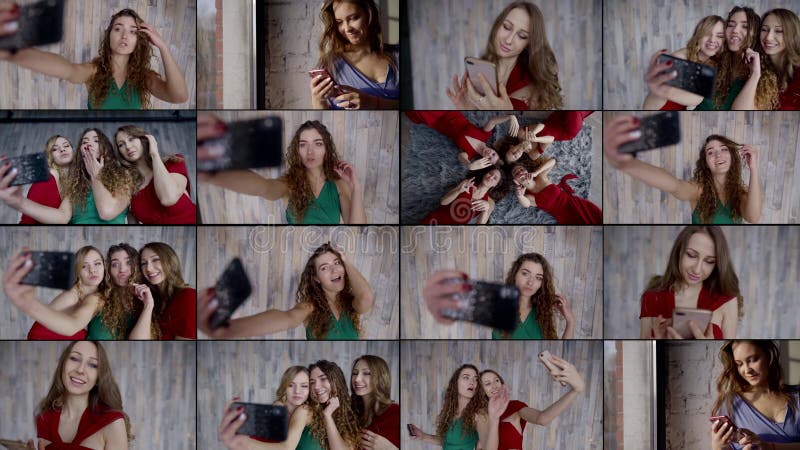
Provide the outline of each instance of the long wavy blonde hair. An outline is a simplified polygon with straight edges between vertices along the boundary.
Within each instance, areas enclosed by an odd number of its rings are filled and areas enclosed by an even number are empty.
[[[61,166],[57,164],[53,155],[52,148],[56,144],[57,139],[61,138],[65,139],[72,149],[73,155],[72,161],[81,156],[77,154],[77,150],[67,138],[62,135],[57,134],[52,136],[46,141],[45,148],[45,153],[49,168],[56,171],[58,175],[59,194],[63,196],[63,192],[62,192],[65,180],[69,172],[69,163],[65,166]]]
[[[700,62],[699,56],[701,49],[701,39],[712,33],[713,29],[717,23],[723,23],[723,30],[726,22],[721,16],[715,15],[711,15],[705,17],[698,22],[686,46],[687,54],[687,60],[694,62]],[[715,60],[712,57],[707,63],[716,64]]]
[[[741,220],[744,197],[747,192],[742,179],[742,161],[738,150],[741,145],[721,135],[709,135],[704,142],[695,165],[693,176],[693,181],[701,187],[701,194],[696,206],[697,211],[702,223],[710,223],[717,209],[717,204],[720,200],[711,172],[706,160],[706,147],[710,141],[715,140],[725,145],[729,150],[731,161],[725,180],[725,195],[731,207],[733,221]]]

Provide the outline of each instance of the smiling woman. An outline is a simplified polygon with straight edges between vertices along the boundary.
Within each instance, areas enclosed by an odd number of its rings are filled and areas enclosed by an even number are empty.
[[[196,339],[196,290],[185,283],[182,273],[180,260],[174,250],[169,245],[159,242],[152,242],[143,246],[139,253],[141,270],[146,284],[152,293],[153,304],[151,308],[152,318],[157,322],[161,334],[160,338],[165,340],[182,339]],[[144,323],[143,330],[150,330],[150,323]]]

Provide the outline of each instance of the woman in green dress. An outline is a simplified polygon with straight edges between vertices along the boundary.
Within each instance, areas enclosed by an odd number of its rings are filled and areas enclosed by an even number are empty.
[[[303,325],[306,330],[306,338],[310,340],[355,340],[361,337],[361,315],[369,313],[374,303],[374,294],[369,283],[352,264],[344,256],[342,252],[327,242],[316,249],[307,262],[300,277],[296,298],[296,305],[287,311],[272,309],[246,317],[231,319],[228,326],[212,330],[207,323],[218,306],[217,302],[207,291],[200,296],[199,328],[211,338],[226,339],[259,336],[281,332]]]
[[[284,200],[288,204],[285,215],[286,222],[290,224],[362,224],[366,222],[362,189],[354,168],[349,163],[339,160],[332,137],[327,128],[317,120],[304,122],[295,133],[286,153],[287,172],[281,177],[276,179],[268,179],[248,170],[223,171],[212,174],[208,173],[199,175],[199,179],[240,193],[262,197],[269,201]]]

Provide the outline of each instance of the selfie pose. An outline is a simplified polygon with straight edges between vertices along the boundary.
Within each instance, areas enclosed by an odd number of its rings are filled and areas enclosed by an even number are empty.
[[[603,149],[606,161],[613,167],[653,187],[670,194],[679,200],[689,202],[692,209],[692,224],[734,224],[743,222],[758,223],[761,219],[763,206],[761,184],[759,174],[759,149],[748,144],[739,144],[724,136],[714,134],[707,137],[702,146],[695,165],[692,181],[681,180],[664,169],[644,162],[631,155],[619,151],[620,145],[640,139],[639,119],[632,116],[616,116],[604,128]],[[743,161],[750,172],[749,185],[745,187],[743,181]]]
[[[719,357],[722,369],[717,381],[717,398],[712,408],[711,443],[712,450],[726,449],[738,444],[735,448],[772,450],[797,448],[800,440],[800,388],[784,384],[779,348],[774,341],[753,341],[727,341],[721,347]]]
[[[208,336],[217,339],[226,339],[266,335],[285,331],[301,325],[305,327],[307,340],[355,340],[361,337],[361,315],[369,313],[374,303],[374,293],[369,283],[353,265],[346,259],[341,251],[327,243],[317,248],[308,260],[301,274],[296,295],[297,305],[288,311],[272,309],[250,316],[230,320],[228,326],[212,329],[209,324],[209,320],[219,306],[218,302],[208,290],[200,297],[200,309],[199,328]]]
[[[39,448],[82,449],[126,450],[133,438],[130,420],[123,410],[122,397],[111,370],[107,354],[99,343],[91,341],[74,341],[67,346],[61,355],[46,397],[40,401],[36,414],[36,425]],[[31,440],[27,445],[32,449],[36,448]]]
[[[800,110],[800,20],[795,12],[787,9],[777,8],[766,12],[762,17],[759,43],[762,56],[761,60],[767,70],[773,72],[777,75],[779,94],[778,110]]]
[[[370,450],[397,450],[400,446],[400,405],[391,400],[391,375],[388,364],[383,358],[372,355],[364,355],[357,358],[353,364],[350,381],[352,408],[359,421],[359,425],[362,430],[360,448]]]
[[[196,290],[187,284],[183,278],[180,260],[174,249],[167,244],[160,242],[152,242],[143,246],[139,253],[141,271],[145,281],[144,286],[136,286],[137,295],[141,295],[145,305],[143,313],[139,320],[140,332],[145,333],[152,328],[147,319],[156,322],[162,340],[189,339],[196,339]],[[150,301],[143,289],[147,287],[152,295],[153,307],[149,306]],[[146,310],[151,310],[152,316],[146,314]]]
[[[151,95],[168,103],[182,103],[187,101],[189,96],[183,74],[171,54],[168,45],[154,28],[143,21],[136,12],[130,9],[123,9],[112,16],[109,24],[104,32],[98,55],[92,61],[85,63],[72,63],[60,55],[32,48],[21,49],[14,53],[0,52],[0,58],[27,69],[76,84],[86,84],[88,91],[88,109],[148,109],[151,105]],[[159,49],[165,75],[163,78],[149,67],[153,52],[151,45]]]
[[[688,328],[694,338],[717,339],[736,338],[737,322],[743,315],[743,298],[740,291],[738,278],[734,270],[725,236],[719,226],[688,226],[679,233],[672,247],[664,274],[650,278],[641,298],[640,339],[684,339],[683,335],[677,332],[674,312],[676,308],[687,308]],[[695,323],[703,316],[708,324]]]
[[[399,47],[384,44],[378,9],[374,0],[326,0],[320,13],[324,29],[319,45],[320,57],[316,67],[325,71],[311,71],[310,89],[313,109],[397,109],[399,105]]]
[[[454,75],[452,90],[448,88],[446,92],[456,109],[463,110],[473,109],[494,110],[542,110],[562,108],[564,103],[558,78],[558,70],[556,58],[551,48],[545,33],[544,19],[540,9],[534,4],[522,0],[510,4],[498,15],[493,24],[481,59],[495,64],[498,91],[496,95],[488,79],[481,74],[477,79],[469,79],[466,72],[459,81],[458,75]],[[478,91],[475,86],[482,86],[483,96]]]
[[[45,153],[49,167],[50,177],[47,182],[32,183],[28,191],[27,196],[29,200],[47,207],[56,208],[60,206],[62,200],[60,192],[62,184],[67,178],[70,164],[75,157],[75,151],[71,143],[64,136],[58,135],[53,135],[47,141],[45,147]],[[39,222],[29,216],[22,214],[19,224],[38,224]]]
[[[218,186],[248,195],[260,196],[270,201],[282,199],[289,203],[285,214],[286,222],[290,224],[362,224],[366,222],[362,188],[354,169],[349,163],[339,160],[333,140],[327,128],[317,120],[304,122],[295,133],[286,153],[287,171],[280,179],[267,179],[251,171],[225,171],[199,174],[199,179]]]
[[[189,193],[189,180],[184,157],[178,154],[161,157],[158,145],[154,137],[141,128],[133,125],[126,125],[118,129],[114,136],[116,144],[115,150],[122,166],[128,168],[133,174],[136,191],[131,198],[130,203],[131,214],[142,224],[195,224],[197,215],[196,206],[191,200]]]

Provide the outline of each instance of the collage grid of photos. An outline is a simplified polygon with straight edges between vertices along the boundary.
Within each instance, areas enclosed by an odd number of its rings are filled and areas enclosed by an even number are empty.
[[[0,447],[12,450],[109,450],[146,449],[311,450],[800,449],[800,80],[800,0],[738,2],[615,0],[0,0],[0,361]]]

